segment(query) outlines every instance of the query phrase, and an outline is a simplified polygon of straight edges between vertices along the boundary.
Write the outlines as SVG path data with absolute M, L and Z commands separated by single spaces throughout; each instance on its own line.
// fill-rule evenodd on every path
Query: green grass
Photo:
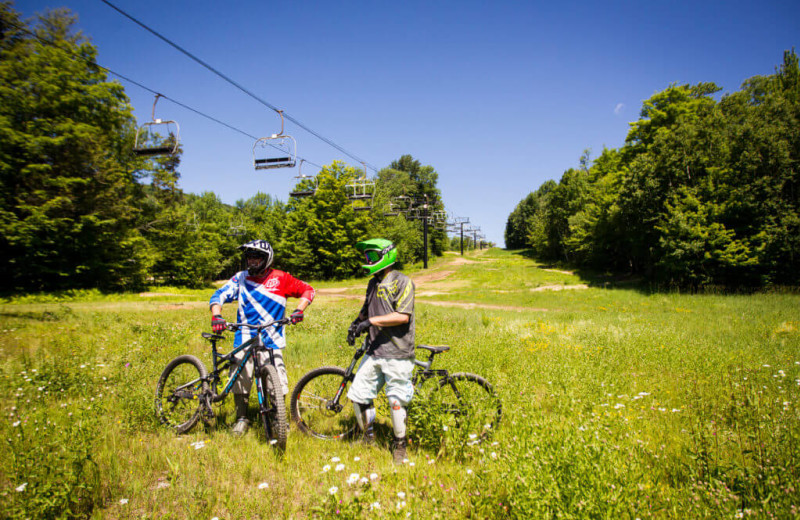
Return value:
M 199 333 L 209 328 L 206 304 L 211 291 L 153 290 L 180 296 L 101 295 L 97 293 L 14 299 L 0 306 L 0 436 L 0 509 L 7 518 L 302 518 L 315 517 L 458 518 L 462 517 L 563 518 L 789 517 L 798 515 L 800 471 L 800 297 L 794 294 L 692 295 L 647 292 L 635 287 L 608 287 L 577 275 L 552 272 L 514 252 L 492 250 L 460 265 L 447 264 L 453 255 L 438 260 L 429 271 L 456 271 L 444 280 L 418 284 L 418 292 L 438 292 L 419 300 L 470 302 L 493 307 L 468 309 L 417 303 L 417 342 L 451 345 L 452 350 L 436 359 L 444 368 L 481 374 L 494 384 L 504 404 L 504 419 L 491 441 L 480 445 L 454 445 L 457 439 L 412 424 L 414 438 L 428 441 L 410 448 L 411 465 L 393 468 L 387 447 L 388 425 L 382 426 L 379 448 L 312 440 L 292 429 L 285 457 L 278 457 L 255 429 L 240 440 L 229 435 L 233 402 L 224 403 L 214 428 L 177 436 L 160 427 L 151 410 L 155 383 L 165 363 L 179 354 L 192 353 L 210 365 L 209 352 Z M 317 365 L 347 365 L 353 350 L 344 343 L 345 330 L 360 306 L 359 301 L 320 296 L 301 325 L 289 330 L 286 357 L 291 384 Z M 361 294 L 366 278 L 318 287 L 359 287 L 350 292 Z M 532 291 L 538 286 L 588 284 L 586 289 Z M 346 483 L 354 472 L 370 481 L 368 485 Z M 225 315 L 232 319 L 235 310 L 227 305 Z M 502 310 L 500 306 L 542 310 Z M 437 435 L 444 445 L 430 445 Z

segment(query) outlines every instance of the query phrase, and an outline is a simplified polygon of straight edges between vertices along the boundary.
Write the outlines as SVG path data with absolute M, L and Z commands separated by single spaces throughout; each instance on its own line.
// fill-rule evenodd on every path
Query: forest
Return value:
M 97 49 L 73 29 L 75 18 L 68 10 L 51 11 L 34 22 L 25 22 L 6 2 L 0 5 L 0 183 L 0 292 L 43 291 L 95 288 L 106 291 L 129 290 L 156 285 L 199 287 L 233 274 L 241 265 L 236 246 L 258 237 L 270 241 L 277 251 L 276 266 L 299 276 L 317 279 L 338 279 L 358 274 L 361 261 L 353 245 L 368 236 L 383 236 L 398 243 L 401 262 L 418 262 L 424 255 L 423 221 L 390 211 L 390 202 L 400 196 L 430 201 L 430 213 L 444 209 L 436 170 L 404 154 L 369 181 L 376 186 L 370 211 L 348 199 L 347 185 L 366 173 L 337 160 L 327 165 L 312 179 L 301 179 L 297 191 L 308 191 L 312 183 L 315 196 L 282 200 L 263 192 L 229 206 L 211 191 L 195 195 L 181 191 L 180 144 L 175 154 L 149 157 L 132 154 L 138 125 L 122 84 L 96 63 Z M 440 255 L 450 244 L 443 225 L 429 227 L 427 239 L 429 255 Z
M 670 85 L 643 102 L 639 120 L 632 122 L 623 147 L 605 150 L 595 159 L 585 150 L 578 168 L 567 169 L 558 182 L 550 179 L 520 201 L 508 218 L 504 235 L 507 248 L 528 248 L 536 259 L 622 276 L 633 276 L 663 287 L 723 287 L 737 290 L 781 286 L 796 286 L 800 281 L 800 74 L 795 49 L 784 53 L 783 60 L 772 75 L 750 77 L 737 92 L 720 96 L 721 88 L 713 83 Z

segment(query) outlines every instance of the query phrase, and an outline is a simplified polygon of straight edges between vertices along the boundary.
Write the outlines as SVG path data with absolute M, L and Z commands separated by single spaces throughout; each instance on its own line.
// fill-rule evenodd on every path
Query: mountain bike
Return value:
M 217 334 L 201 333 L 202 337 L 211 343 L 213 370 L 209 373 L 203 363 L 194 355 L 183 355 L 171 360 L 164 369 L 158 381 L 155 398 L 156 413 L 162 423 L 181 433 L 189 432 L 201 418 L 207 423 L 215 417 L 211 403 L 221 403 L 229 393 L 249 359 L 253 359 L 260 415 L 267 439 L 279 449 L 284 451 L 288 434 L 288 427 L 281 382 L 275 365 L 273 351 L 264 346 L 261 331 L 269 327 L 278 327 L 292 323 L 288 317 L 265 324 L 229 323 L 226 328 L 232 332 L 244 327 L 256 331 L 254 337 L 226 354 L 218 353 L 216 343 L 226 337 Z M 221 381 L 220 375 L 233 364 L 238 366 L 222 390 L 218 393 L 218 387 Z M 269 353 L 269 363 L 261 363 L 257 353 L 265 350 Z M 244 352 L 244 356 L 239 362 L 233 357 L 240 352 Z
M 412 381 L 416 393 L 409 406 L 425 406 L 426 411 L 441 415 L 445 426 L 457 428 L 474 428 L 476 442 L 485 439 L 498 426 L 502 413 L 502 405 L 491 384 L 481 376 L 463 372 L 450 374 L 446 369 L 432 369 L 435 356 L 450 350 L 449 346 L 416 345 L 416 349 L 430 353 L 427 362 L 416 358 Z M 354 435 L 358 427 L 352 405 L 346 397 L 346 390 L 355 378 L 356 365 L 367 349 L 367 338 L 355 352 L 352 360 L 346 369 L 334 366 L 325 366 L 309 371 L 298 381 L 291 394 L 290 407 L 292 419 L 301 431 L 314 437 L 327 440 L 348 438 Z

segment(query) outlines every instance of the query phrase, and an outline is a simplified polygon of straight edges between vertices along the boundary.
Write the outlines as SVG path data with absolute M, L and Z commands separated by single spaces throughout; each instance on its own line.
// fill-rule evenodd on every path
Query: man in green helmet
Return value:
M 356 337 L 365 332 L 369 334 L 367 351 L 348 393 L 348 397 L 353 403 L 357 420 L 367 443 L 374 443 L 373 423 L 376 416 L 373 402 L 381 388 L 385 386 L 386 395 L 390 405 L 394 436 L 392 448 L 394 464 L 402 464 L 406 459 L 406 407 L 412 398 L 414 390 L 411 380 L 414 363 L 415 333 L 414 306 L 414 283 L 405 275 L 393 268 L 397 258 L 397 249 L 393 243 L 385 239 L 372 239 L 357 243 L 356 248 L 365 255 L 366 263 L 363 267 L 373 276 L 368 284 L 365 301 L 358 316 L 348 330 L 348 343 L 354 345 Z

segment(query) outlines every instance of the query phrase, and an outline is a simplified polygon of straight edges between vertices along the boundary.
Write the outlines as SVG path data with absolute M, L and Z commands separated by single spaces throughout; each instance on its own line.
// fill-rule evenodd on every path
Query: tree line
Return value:
M 180 154 L 150 158 L 136 157 L 132 152 L 137 127 L 125 89 L 96 64 L 97 49 L 73 30 L 74 16 L 64 9 L 47 12 L 35 21 L 23 21 L 8 1 L 0 4 L 0 266 L 0 291 L 56 290 L 77 288 L 132 289 L 161 284 L 195 287 L 232 274 L 241 268 L 237 245 L 256 238 L 268 239 L 276 249 L 276 266 L 310 279 L 344 278 L 359 273 L 362 260 L 353 247 L 358 240 L 380 235 L 398 243 L 401 262 L 416 262 L 424 254 L 421 222 L 385 215 L 394 196 L 428 196 L 436 209 L 444 209 L 435 169 L 405 154 L 377 173 L 375 198 L 370 211 L 357 211 L 347 196 L 347 186 L 364 173 L 338 161 L 325 166 L 313 180 L 302 180 L 299 187 L 315 182 L 315 196 L 282 201 L 262 192 L 232 205 L 224 204 L 215 193 L 189 194 L 180 190 Z M 429 250 L 439 256 L 449 244 L 444 230 L 430 229 Z
M 654 283 L 684 287 L 721 286 L 733 288 L 798 285 L 800 273 L 800 75 L 796 51 L 785 51 L 782 62 L 773 75 L 753 77 L 745 81 L 739 91 L 714 99 L 720 88 L 712 83 L 670 86 L 643 102 L 639 120 L 632 123 L 623 148 L 605 150 L 594 160 L 585 151 L 578 167 L 566 170 L 558 183 L 550 179 L 519 202 L 506 221 L 505 238 L 507 248 L 529 248 L 538 259 L 614 273 L 635 273 Z

